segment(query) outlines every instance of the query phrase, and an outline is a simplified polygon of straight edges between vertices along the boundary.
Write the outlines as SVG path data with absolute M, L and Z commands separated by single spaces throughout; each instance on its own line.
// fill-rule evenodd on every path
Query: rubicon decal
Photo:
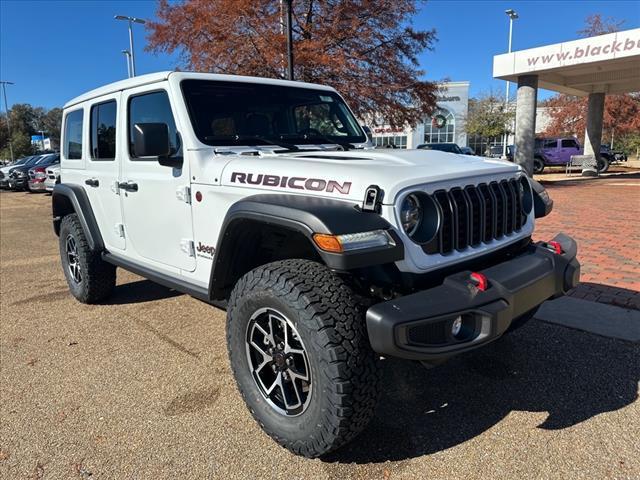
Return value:
M 341 182 L 316 178 L 296 177 L 292 177 L 264 174 L 258 174 L 238 172 L 231 173 L 231 182 L 234 183 L 275 187 L 315 191 L 325 191 L 329 193 L 337 192 L 341 194 L 348 194 L 351 188 L 352 182 Z

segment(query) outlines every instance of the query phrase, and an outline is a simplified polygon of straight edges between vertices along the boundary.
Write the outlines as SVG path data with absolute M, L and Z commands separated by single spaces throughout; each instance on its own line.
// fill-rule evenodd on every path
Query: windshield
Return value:
M 23 165 L 27 166 L 31 166 L 36 164 L 36 163 L 43 157 L 39 155 L 31 157 L 28 161 L 26 161 Z
M 286 142 L 286 144 L 319 144 L 334 143 L 344 145 L 367 142 L 366 136 L 340 96 L 331 91 L 275 85 L 238 82 L 199 80 L 185 80 L 181 84 L 193 128 L 200 141 L 211 146 L 261 145 Z

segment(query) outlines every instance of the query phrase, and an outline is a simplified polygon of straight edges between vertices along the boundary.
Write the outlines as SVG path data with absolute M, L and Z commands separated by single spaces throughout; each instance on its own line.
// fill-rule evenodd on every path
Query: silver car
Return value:
M 60 182 L 60 172 L 61 168 L 59 163 L 51 166 L 46 169 L 46 177 L 44 183 L 45 190 L 48 192 L 52 192 L 55 185 Z

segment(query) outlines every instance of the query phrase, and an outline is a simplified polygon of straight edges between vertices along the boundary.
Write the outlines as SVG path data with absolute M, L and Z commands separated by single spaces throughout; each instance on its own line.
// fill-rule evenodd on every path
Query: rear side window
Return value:
M 557 140 L 553 139 L 554 140 L 545 140 L 544 143 L 543 148 L 546 149 L 555 149 L 557 146 Z
M 135 124 L 140 123 L 164 123 L 168 126 L 171 151 L 171 155 L 176 154 L 180 148 L 176 126 L 170 104 L 168 96 L 166 91 L 159 91 L 132 97 L 129 100 L 128 114 L 129 124 L 129 153 L 131 158 L 135 160 L 155 160 L 147 158 L 139 158 L 135 157 L 133 145 L 134 131 Z
M 575 140 L 571 139 L 563 139 L 561 142 L 561 147 L 564 148 L 578 148 L 577 142 Z
M 67 113 L 65 120 L 65 134 L 64 155 L 66 159 L 74 160 L 82 158 L 82 137 L 83 115 L 83 110 L 82 109 Z
M 95 105 L 91 109 L 91 122 L 90 126 L 91 138 L 91 158 L 94 160 L 114 160 L 116 155 L 116 122 L 117 106 L 115 101 L 111 101 Z

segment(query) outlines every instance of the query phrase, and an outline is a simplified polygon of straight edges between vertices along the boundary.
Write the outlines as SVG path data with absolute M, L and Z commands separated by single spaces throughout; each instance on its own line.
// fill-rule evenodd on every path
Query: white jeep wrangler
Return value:
M 258 423 L 273 439 L 297 454 L 315 458 L 339 447 L 360 433 L 374 413 L 379 379 L 377 364 L 380 356 L 394 356 L 434 364 L 451 356 L 489 343 L 530 318 L 540 304 L 569 290 L 580 280 L 575 241 L 563 234 L 546 243 L 532 243 L 535 217 L 547 215 L 552 205 L 545 191 L 512 163 L 430 150 L 371 151 L 365 132 L 339 94 L 330 87 L 289 81 L 197 73 L 163 72 L 117 82 L 84 94 L 64 106 L 61 183 L 53 188 L 53 226 L 59 238 L 62 267 L 73 296 L 85 303 L 99 303 L 113 292 L 117 266 L 227 310 L 226 330 L 230 362 L 241 394 Z

